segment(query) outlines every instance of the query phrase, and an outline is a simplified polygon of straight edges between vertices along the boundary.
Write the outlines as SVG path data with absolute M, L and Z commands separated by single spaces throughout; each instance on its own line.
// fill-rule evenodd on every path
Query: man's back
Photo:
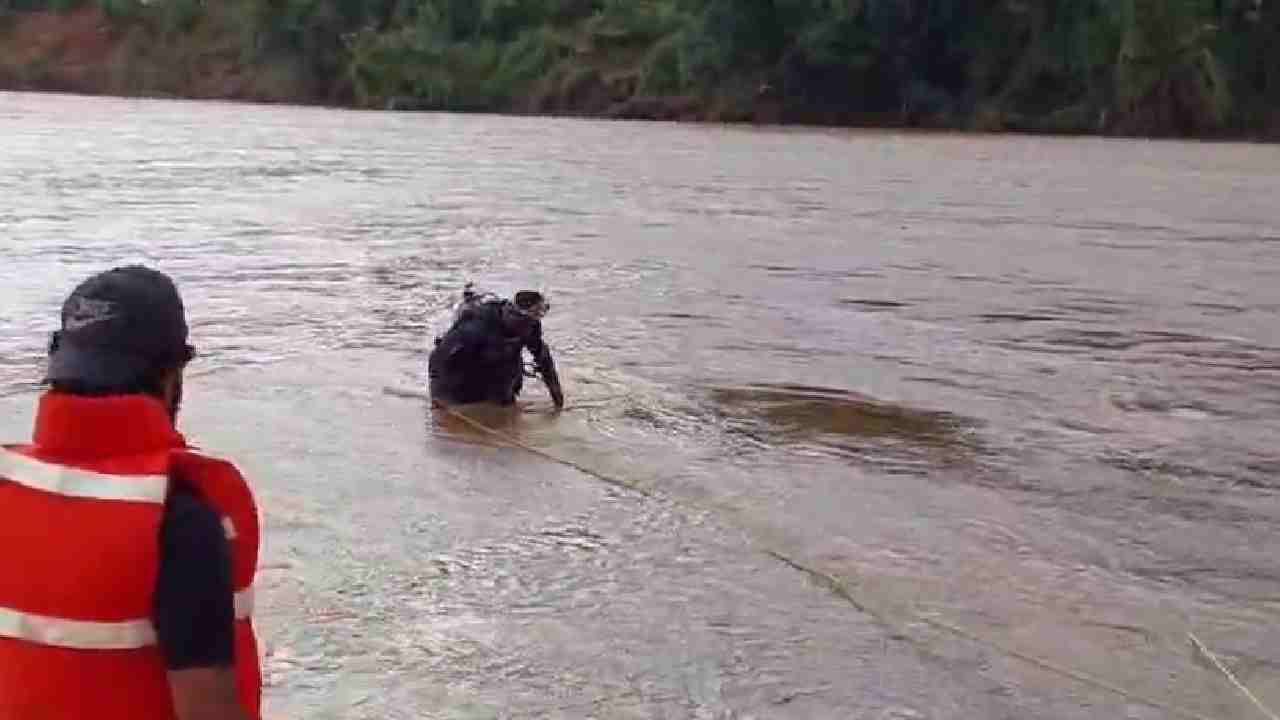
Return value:
M 0 542 L 9 549 L 0 559 L 0 619 L 0 720 L 22 717 L 130 716 L 144 710 L 151 718 L 172 716 L 170 683 L 174 673 L 203 668 L 232 668 L 236 662 L 231 548 L 219 512 L 167 472 L 177 438 L 160 404 L 145 397 L 81 398 L 55 393 L 42 397 L 33 445 L 6 446 L 0 453 Z M 79 690 L 68 695 L 68 682 Z
M 504 331 L 501 314 L 504 300 L 464 304 L 451 328 L 437 343 L 429 358 L 429 373 L 432 396 L 444 402 L 455 404 L 486 402 L 510 404 L 520 389 L 523 369 L 521 355 L 527 340 L 518 336 L 509 336 Z
M 24 717 L 127 716 L 143 699 L 160 718 L 168 714 L 169 693 L 162 667 L 145 648 L 155 640 L 149 622 L 158 561 L 157 540 L 163 520 L 164 480 L 141 473 L 141 464 L 134 464 L 129 475 L 106 473 L 106 466 L 78 454 L 75 468 L 30 447 L 14 446 L 0 452 L 0 542 L 7 550 L 0 555 L 0 700 L 0 719 L 13 720 Z

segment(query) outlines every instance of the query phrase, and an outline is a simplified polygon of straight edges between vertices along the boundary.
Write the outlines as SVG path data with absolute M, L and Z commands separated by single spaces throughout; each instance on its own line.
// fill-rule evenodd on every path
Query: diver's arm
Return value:
M 548 389 L 557 409 L 562 409 L 564 405 L 564 398 L 554 359 L 548 345 L 542 339 L 540 329 L 532 334 L 526 346 L 533 355 L 536 367 Z

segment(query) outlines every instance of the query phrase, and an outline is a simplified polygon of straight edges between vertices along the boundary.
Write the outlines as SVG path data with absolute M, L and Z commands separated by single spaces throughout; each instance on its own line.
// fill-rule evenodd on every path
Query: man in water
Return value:
M 541 320 L 549 309 L 549 304 L 539 292 L 519 291 L 511 300 L 474 292 L 469 283 L 452 326 L 443 337 L 437 339 L 429 358 L 430 393 L 434 402 L 446 405 L 488 402 L 500 405 L 512 405 L 522 389 L 524 373 L 522 354 L 525 348 L 532 354 L 536 370 L 546 385 L 557 409 L 563 408 L 564 399 L 551 351 L 542 338 Z

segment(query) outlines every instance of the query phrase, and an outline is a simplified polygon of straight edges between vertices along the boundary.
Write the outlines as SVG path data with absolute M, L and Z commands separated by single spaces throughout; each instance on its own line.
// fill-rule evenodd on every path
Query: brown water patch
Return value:
M 784 437 L 808 437 L 826 435 L 853 437 L 893 437 L 933 443 L 945 443 L 958 432 L 961 423 L 956 417 L 946 413 L 925 411 L 875 401 L 844 390 L 785 384 L 751 384 L 743 386 L 710 388 L 711 399 L 721 411 L 731 416 L 751 417 L 768 422 Z
M 709 388 L 709 397 L 715 412 L 725 420 L 729 430 L 771 445 L 792 445 L 825 452 L 854 461 L 873 464 L 885 471 L 890 464 L 900 471 L 923 472 L 928 466 L 947 465 L 973 458 L 978 447 L 970 433 L 973 422 L 947 413 L 923 410 L 881 402 L 843 390 L 787 384 L 751 384 L 743 386 L 722 386 Z

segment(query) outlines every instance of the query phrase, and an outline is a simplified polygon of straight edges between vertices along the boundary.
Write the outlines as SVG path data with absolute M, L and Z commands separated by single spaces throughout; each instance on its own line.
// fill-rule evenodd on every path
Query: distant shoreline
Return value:
M 1264 128 L 1231 127 L 1209 132 L 1130 132 L 1111 127 L 1104 111 L 1080 109 L 1068 118 L 1031 116 L 990 109 L 968 113 L 917 112 L 854 112 L 836 108 L 822 109 L 780 95 L 766 82 L 755 84 L 744 76 L 712 94 L 647 94 L 637 86 L 631 69 L 568 65 L 501 103 L 478 104 L 465 98 L 433 102 L 403 95 L 373 96 L 362 94 L 341 77 L 329 80 L 326 91 L 287 58 L 250 62 L 221 44 L 226 39 L 215 35 L 170 35 L 158 50 L 153 32 L 142 26 L 119 25 L 94 5 L 67 12 L 15 12 L 0 17 L 0 90 L 148 99 L 213 100 L 269 105 L 389 112 L 434 112 L 556 118 L 603 119 L 796 128 L 882 130 L 912 132 L 1274 144 L 1280 141 L 1280 108 Z
M 980 129 L 962 125 L 912 125 L 888 119 L 881 123 L 770 122 L 747 119 L 711 119 L 699 117 L 672 118 L 662 117 L 625 117 L 600 113 L 593 114 L 568 111 L 552 112 L 447 109 L 443 108 L 377 108 L 304 99 L 264 99 L 236 96 L 187 95 L 160 93 L 126 93 L 57 87 L 11 87 L 0 79 L 0 92 L 78 96 L 88 98 L 107 98 L 137 100 L 235 103 L 253 106 L 343 111 L 380 114 L 423 114 L 466 115 L 563 120 L 607 121 L 733 128 L 751 128 L 802 131 L 876 131 L 916 135 L 936 135 L 1074 139 L 1124 140 L 1139 141 L 1275 145 L 1280 144 L 1280 133 L 1218 133 L 1210 135 L 1146 135 L 1099 131 L 1058 131 L 1017 128 Z

